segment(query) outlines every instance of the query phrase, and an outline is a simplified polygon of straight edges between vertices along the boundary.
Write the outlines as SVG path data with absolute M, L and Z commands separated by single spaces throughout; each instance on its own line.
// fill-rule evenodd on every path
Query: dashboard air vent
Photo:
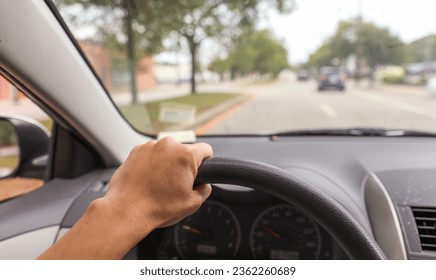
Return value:
M 421 245 L 422 250 L 432 251 L 436 251 L 436 208 L 412 208 L 420 239 Z

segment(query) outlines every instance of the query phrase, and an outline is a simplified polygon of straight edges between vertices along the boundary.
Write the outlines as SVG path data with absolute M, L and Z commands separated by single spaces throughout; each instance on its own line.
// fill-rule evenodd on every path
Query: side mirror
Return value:
M 15 130 L 13 126 L 10 122 L 4 120 L 0 120 L 0 178 L 8 177 L 15 172 L 18 167 L 19 161 L 19 151 L 17 139 Z
M 0 178 L 11 177 L 21 177 L 43 179 L 48 161 L 48 153 L 50 134 L 48 130 L 39 123 L 31 119 L 19 116 L 10 116 L 0 115 Z

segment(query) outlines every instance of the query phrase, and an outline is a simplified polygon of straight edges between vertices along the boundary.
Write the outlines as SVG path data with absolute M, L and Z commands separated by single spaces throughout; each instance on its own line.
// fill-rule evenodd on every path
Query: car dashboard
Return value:
M 197 139 L 212 145 L 215 156 L 230 157 L 263 162 L 280 168 L 316 186 L 340 203 L 378 243 L 389 259 L 436 259 L 436 156 L 436 142 L 430 137 L 407 137 L 289 136 L 279 137 L 257 136 L 216 136 Z M 215 185 L 211 196 L 197 213 L 174 226 L 155 230 L 135 247 L 125 258 L 131 259 L 344 259 L 348 257 L 331 235 L 298 208 L 261 192 L 240 186 Z M 55 179 L 47 182 L 45 186 L 29 194 L 0 204 L 0 258 L 34 258 L 72 227 L 83 214 L 91 201 L 104 195 L 115 168 L 94 169 L 78 178 Z M 17 246 L 25 246 L 26 250 L 11 250 Z
M 194 215 L 188 217 L 171 227 L 156 230 L 141 242 L 138 247 L 138 256 L 142 259 L 343 259 L 348 257 L 326 231 L 299 209 L 283 201 L 258 191 L 243 187 L 228 185 L 213 185 L 213 192 L 211 196 Z

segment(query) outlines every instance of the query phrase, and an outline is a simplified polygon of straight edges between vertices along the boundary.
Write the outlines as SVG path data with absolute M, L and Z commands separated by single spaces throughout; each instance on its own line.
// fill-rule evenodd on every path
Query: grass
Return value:
M 120 109 L 123 114 L 130 123 L 138 130 L 147 133 L 156 134 L 161 131 L 163 131 L 174 125 L 173 123 L 167 123 L 159 121 L 160 107 L 161 103 L 172 103 L 195 106 L 197 116 L 202 113 L 217 106 L 222 103 L 241 95 L 236 93 L 217 93 L 200 93 L 193 95 L 184 96 L 155 101 L 143 104 L 122 106 Z M 51 131 L 53 123 L 53 119 L 44 119 L 38 121 L 50 131 Z
M 248 86 L 267 86 L 271 84 L 277 80 L 272 78 L 270 79 L 261 79 L 253 81 L 251 81 L 251 82 L 246 85 Z
M 53 120 L 49 118 L 50 119 L 39 120 L 40 123 L 44 126 L 50 131 L 52 130 L 53 122 Z
M 222 103 L 232 99 L 240 95 L 235 93 L 198 93 L 198 94 L 172 98 L 147 103 L 140 105 L 131 105 L 120 108 L 123 113 L 130 122 L 139 130 L 150 133 L 157 133 L 166 129 L 167 129 L 175 124 L 159 121 L 160 107 L 161 103 L 172 103 L 195 106 L 197 116 L 202 113 L 215 107 Z M 145 113 L 148 117 L 143 117 Z M 144 120 L 144 118 L 148 118 L 148 120 Z
M 19 159 L 18 160 L 18 155 L 12 155 L 10 156 L 0 156 L 0 167 L 12 168 L 13 169 L 17 167 Z

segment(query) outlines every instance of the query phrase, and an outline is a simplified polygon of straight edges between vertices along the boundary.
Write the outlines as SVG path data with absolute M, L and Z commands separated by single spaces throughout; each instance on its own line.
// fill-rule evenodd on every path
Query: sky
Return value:
M 340 20 L 346 20 L 356 16 L 359 10 L 359 1 L 360 1 L 360 9 L 364 20 L 371 21 L 382 27 L 386 27 L 390 29 L 392 33 L 400 37 L 406 43 L 436 32 L 436 1 L 434 0 L 296 0 L 298 6 L 296 10 L 289 15 L 282 16 L 273 12 L 269 13 L 268 19 L 262 24 L 269 27 L 273 30 L 277 37 L 283 39 L 289 52 L 289 60 L 292 64 L 305 62 L 309 54 L 316 50 L 322 43 L 327 38 L 335 32 L 337 25 Z

